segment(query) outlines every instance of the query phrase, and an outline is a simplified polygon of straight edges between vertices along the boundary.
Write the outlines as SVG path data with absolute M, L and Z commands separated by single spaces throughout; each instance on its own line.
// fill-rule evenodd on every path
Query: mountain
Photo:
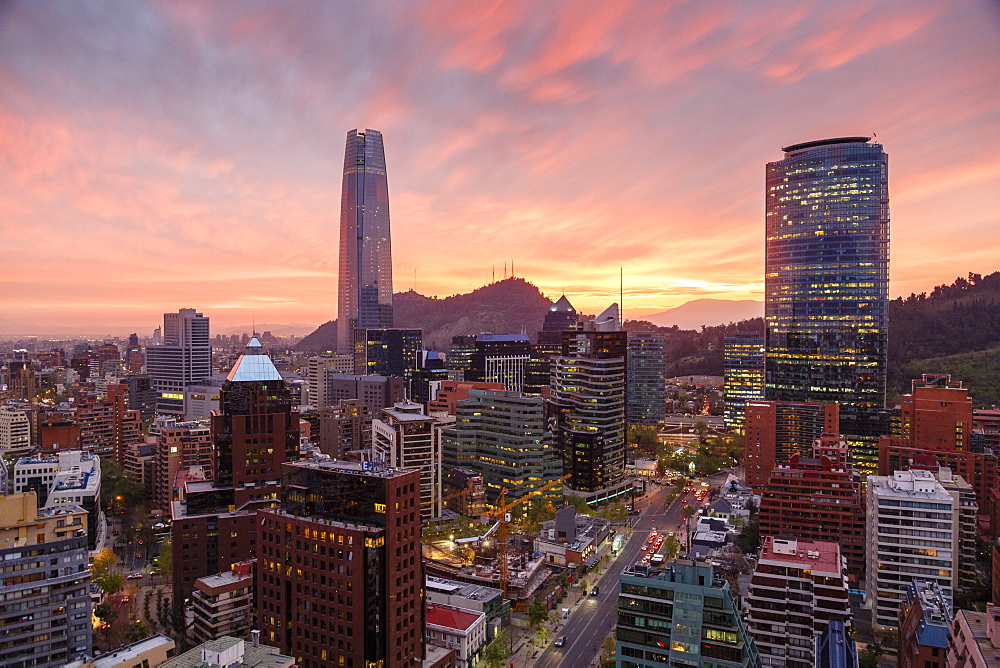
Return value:
M 704 326 L 714 326 L 762 317 L 764 312 L 763 302 L 754 300 L 727 300 L 705 298 L 689 301 L 679 306 L 657 313 L 642 316 L 641 319 L 661 327 L 677 326 L 681 329 L 697 330 Z
M 394 318 L 396 327 L 422 329 L 425 348 L 447 350 L 453 336 L 485 332 L 502 333 L 526 333 L 533 339 L 541 328 L 545 314 L 553 302 L 539 292 L 537 287 L 521 278 L 509 278 L 479 288 L 470 293 L 456 295 L 441 299 L 425 296 L 411 290 L 393 295 Z M 319 351 L 332 349 L 335 338 L 335 320 L 323 325 L 300 342 L 295 349 L 303 351 Z
M 271 332 L 274 336 L 286 337 L 293 336 L 304 336 L 317 328 L 314 324 L 294 322 L 282 324 L 262 323 L 244 324 L 246 325 L 224 327 L 213 329 L 212 334 L 220 334 L 228 336 L 233 334 L 240 335 L 254 331 L 261 333 L 267 331 Z

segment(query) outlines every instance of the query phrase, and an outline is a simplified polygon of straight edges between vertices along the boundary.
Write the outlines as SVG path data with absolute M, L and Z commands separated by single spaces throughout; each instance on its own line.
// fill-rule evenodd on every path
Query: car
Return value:
M 599 594 L 599 588 L 598 586 L 594 586 L 591 592 L 591 596 L 598 596 Z
M 139 579 L 143 578 L 143 574 L 138 572 L 134 572 L 125 577 L 130 580 Z
M 135 557 L 137 559 L 143 559 L 144 557 L 145 556 L 141 553 L 136 552 Z
M 555 641 L 554 645 L 557 647 L 563 647 L 566 641 L 566 636 L 559 636 Z
M 673 537 L 675 534 L 675 532 L 671 531 L 667 534 L 671 537 Z

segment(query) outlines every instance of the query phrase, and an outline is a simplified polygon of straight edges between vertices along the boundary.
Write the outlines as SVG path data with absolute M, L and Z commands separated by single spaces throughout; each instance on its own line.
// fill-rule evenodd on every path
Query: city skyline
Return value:
M 780 147 L 830 137 L 875 134 L 890 155 L 893 251 L 890 297 L 923 291 L 970 272 L 995 272 L 998 151 L 994 86 L 1000 67 L 994 37 L 1000 14 L 995 3 L 946 4 L 815 3 L 749 8 L 733 5 L 607 3 L 584 15 L 567 5 L 327 5 L 133 4 L 110 13 L 96 5 L 6 3 L 0 10 L 0 37 L 8 48 L 0 62 L 1 175 L 9 185 L 0 196 L 0 234 L 7 252 L 0 280 L 6 295 L 0 335 L 43 333 L 44 326 L 150 332 L 165 310 L 194 305 L 220 329 L 249 322 L 320 324 L 336 316 L 338 178 L 343 134 L 350 128 L 377 127 L 387 138 L 393 181 L 396 290 L 443 296 L 482 286 L 508 262 L 554 300 L 564 291 L 583 312 L 597 312 L 618 294 L 618 266 L 624 266 L 626 316 L 666 309 L 697 297 L 763 298 L 761 166 L 780 157 Z

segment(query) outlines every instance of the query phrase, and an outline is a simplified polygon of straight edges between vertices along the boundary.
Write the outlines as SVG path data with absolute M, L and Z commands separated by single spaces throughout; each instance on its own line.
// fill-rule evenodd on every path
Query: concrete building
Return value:
M 382 408 L 392 407 L 396 402 L 406 401 L 406 384 L 405 379 L 392 377 L 348 374 L 332 374 L 328 375 L 328 399 L 330 406 L 343 399 L 359 399 L 371 410 L 373 414 Z
M 486 513 L 486 488 L 483 476 L 471 468 L 443 466 L 442 473 L 443 495 L 442 499 L 443 507 L 466 517 L 479 519 Z M 442 451 L 447 452 L 447 439 L 442 446 Z
M 51 509 L 63 506 L 81 506 L 87 513 L 88 548 L 92 551 L 99 551 L 103 548 L 107 535 L 107 521 L 100 504 L 101 484 L 101 463 L 98 456 L 80 451 L 64 451 L 54 455 L 37 455 L 20 459 L 14 464 L 13 479 L 13 492 L 17 494 L 33 491 L 38 495 L 39 509 Z
M 162 344 L 149 346 L 146 350 L 146 364 L 151 386 L 157 397 L 157 412 L 182 416 L 185 412 L 184 391 L 187 386 L 200 384 L 212 374 L 211 344 L 209 329 L 209 318 L 189 308 L 165 314 L 162 335 Z
M 767 483 L 764 487 L 759 508 L 759 527 L 762 535 L 795 535 L 802 539 L 837 542 L 852 574 L 859 575 L 865 568 L 865 505 L 860 478 L 850 463 L 848 445 L 836 438 L 825 437 L 814 442 L 811 458 L 796 453 L 773 468 Z
M 494 383 L 446 380 L 442 382 L 434 399 L 428 402 L 428 414 L 434 416 L 439 414 L 456 415 L 458 402 L 468 399 L 470 390 L 504 390 L 504 386 L 500 383 Z
M 573 506 L 565 506 L 556 511 L 554 519 L 542 523 L 542 529 L 536 542 L 536 550 L 540 552 L 544 563 L 565 567 L 574 564 L 578 567 L 592 567 L 601 556 L 599 552 L 609 538 L 611 525 L 610 521 L 602 518 L 585 515 L 577 515 Z
M 206 642 L 164 663 L 160 664 L 160 668 L 291 668 L 297 664 L 293 657 L 280 654 L 277 648 L 260 644 L 255 640 L 248 642 L 242 639 L 230 637 L 223 638 Z
M 88 656 L 92 653 L 91 600 L 88 590 L 91 576 L 88 566 L 87 531 L 87 513 L 82 507 L 69 505 L 39 509 L 35 492 L 0 496 L 0 581 L 3 585 L 0 598 L 0 664 L 7 666 L 32 666 L 42 668 L 56 668 Z
M 469 368 L 465 370 L 464 377 L 465 381 L 496 383 L 502 385 L 504 390 L 515 392 L 527 392 L 527 366 L 532 356 L 532 349 L 528 335 L 519 334 L 502 334 L 482 333 L 476 338 L 474 351 L 472 355 Z
M 446 468 L 469 468 L 482 476 L 486 489 L 486 502 L 495 505 L 503 492 L 507 502 L 520 498 L 562 476 L 562 461 L 547 423 L 546 401 L 541 396 L 526 396 L 522 393 L 491 390 L 470 390 L 468 399 L 456 403 L 456 422 L 443 433 L 442 457 Z M 561 503 L 563 491 L 560 484 L 539 496 L 538 503 Z M 527 512 L 527 505 L 515 509 L 516 514 Z
M 424 520 L 441 516 L 441 475 L 442 465 L 440 440 L 435 430 L 436 419 L 423 414 L 423 407 L 413 402 L 399 402 L 390 409 L 382 409 L 372 421 L 372 451 L 373 459 L 391 467 L 416 469 L 420 471 L 420 512 Z
M 509 601 L 505 601 L 502 590 L 474 583 L 468 583 L 427 575 L 425 586 L 426 603 L 450 607 L 485 615 L 487 641 L 492 640 L 502 625 L 504 616 L 509 612 Z
M 1000 610 L 991 603 L 987 603 L 985 613 L 966 610 L 956 610 L 950 640 L 947 668 L 997 668 L 1000 664 Z
M 171 639 L 159 633 L 137 642 L 126 645 L 109 653 L 97 656 L 91 661 L 81 660 L 66 664 L 65 668 L 155 668 L 167 662 L 174 654 L 176 643 Z
M 27 412 L 14 405 L 0 405 L 0 457 L 11 460 L 27 454 L 31 448 L 31 431 L 30 420 Z
M 427 644 L 455 650 L 457 668 L 471 668 L 479 662 L 480 655 L 487 641 L 486 626 L 486 618 L 484 614 L 441 605 L 428 603 L 425 607 L 426 639 Z
M 627 567 L 621 576 L 616 633 L 617 667 L 622 668 L 654 668 L 658 666 L 687 666 L 699 668 L 760 668 L 761 660 L 753 639 L 745 630 L 734 598 L 727 582 L 716 576 L 710 564 L 677 559 L 661 570 L 638 565 Z
M 335 458 L 342 458 L 349 452 L 355 450 L 370 450 L 372 443 L 372 409 L 360 399 L 341 399 L 319 410 L 319 448 L 321 452 Z
M 421 659 L 424 636 L 423 579 L 420 536 L 420 472 L 334 461 L 317 456 L 314 460 L 284 464 L 281 507 L 262 510 L 258 512 L 261 543 L 258 564 L 259 619 L 264 639 L 295 656 L 301 668 L 320 668 L 333 665 L 408 667 Z
M 215 466 L 215 454 L 211 430 L 208 424 L 203 422 L 176 422 L 172 417 L 164 416 L 158 419 L 158 431 L 155 454 L 155 478 L 153 486 L 152 502 L 154 506 L 163 510 L 169 509 L 172 503 L 181 497 L 176 481 L 178 472 L 193 466 L 200 466 L 210 480 L 214 474 Z
M 225 636 L 248 638 L 254 625 L 256 560 L 235 563 L 229 571 L 203 577 L 196 580 L 189 599 L 193 610 L 193 620 L 190 627 L 190 633 L 197 642 L 205 642 L 219 639 Z
M 898 614 L 898 668 L 944 668 L 948 653 L 950 636 L 953 620 L 950 604 L 938 584 L 915 578 L 909 585 Z
M 307 369 L 308 405 L 315 409 L 321 409 L 335 403 L 331 400 L 328 383 L 330 374 L 352 374 L 354 370 L 354 358 L 353 353 L 349 354 L 332 354 L 312 357 L 308 360 Z
M 836 404 L 795 402 L 761 401 L 746 401 L 744 427 L 746 440 L 744 465 L 746 483 L 755 489 L 763 489 L 774 466 L 797 453 L 807 457 L 810 453 L 814 442 L 824 435 L 837 436 L 839 427 L 839 409 Z
M 747 626 L 759 650 L 762 664 L 790 668 L 812 668 L 819 665 L 815 651 L 817 642 L 831 620 L 840 621 L 849 629 L 852 619 L 845 562 L 837 543 L 802 540 L 793 537 L 765 536 L 751 581 L 746 604 L 749 612 Z
M 962 509 L 958 500 L 949 493 L 931 472 L 919 470 L 894 472 L 893 477 L 869 476 L 867 488 L 867 556 L 866 605 L 873 610 L 873 627 L 894 630 L 898 622 L 897 613 L 910 582 L 918 578 L 937 583 L 950 603 L 954 600 L 954 590 L 958 586 L 961 558 L 959 553 Z

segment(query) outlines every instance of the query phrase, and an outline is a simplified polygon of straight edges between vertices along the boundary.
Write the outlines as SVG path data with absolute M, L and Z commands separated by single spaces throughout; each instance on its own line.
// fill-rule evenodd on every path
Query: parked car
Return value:
M 142 575 L 144 574 L 137 572 L 129 574 L 126 578 L 127 579 L 132 580 L 136 579 L 140 579 L 144 576 Z

